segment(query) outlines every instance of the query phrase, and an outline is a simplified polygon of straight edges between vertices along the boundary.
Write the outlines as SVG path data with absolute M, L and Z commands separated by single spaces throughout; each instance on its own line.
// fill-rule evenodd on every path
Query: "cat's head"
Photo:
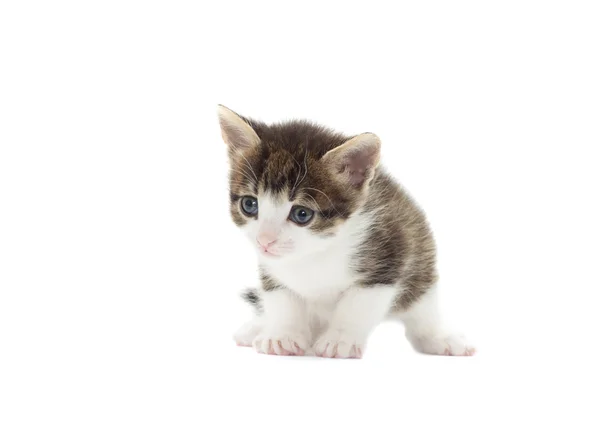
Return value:
M 230 166 L 230 213 L 235 224 L 242 228 L 265 261 L 299 257 L 325 250 L 343 225 L 364 203 L 380 157 L 380 139 L 372 133 L 364 133 L 351 138 L 305 121 L 293 121 L 273 125 L 269 125 L 243 117 L 223 106 L 218 106 L 218 114 L 223 138 L 228 147 Z

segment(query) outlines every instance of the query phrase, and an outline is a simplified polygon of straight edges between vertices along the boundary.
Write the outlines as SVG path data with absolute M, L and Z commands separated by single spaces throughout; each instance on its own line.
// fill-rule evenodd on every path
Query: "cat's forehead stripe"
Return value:
M 264 166 L 262 172 L 261 186 L 263 190 L 275 193 L 290 193 L 297 179 L 301 172 L 299 163 L 290 152 L 283 150 L 277 150 L 273 151 L 265 149 L 261 152 Z

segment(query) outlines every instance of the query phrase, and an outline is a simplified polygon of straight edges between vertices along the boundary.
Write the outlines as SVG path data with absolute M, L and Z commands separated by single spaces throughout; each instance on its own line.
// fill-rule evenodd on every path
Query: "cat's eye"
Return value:
M 291 208 L 289 219 L 294 222 L 300 225 L 305 225 L 310 222 L 314 215 L 314 212 L 310 209 L 300 206 L 295 206 Z
M 258 202 L 256 198 L 248 196 L 244 196 L 241 200 L 241 208 L 244 213 L 249 216 L 254 216 L 258 214 Z

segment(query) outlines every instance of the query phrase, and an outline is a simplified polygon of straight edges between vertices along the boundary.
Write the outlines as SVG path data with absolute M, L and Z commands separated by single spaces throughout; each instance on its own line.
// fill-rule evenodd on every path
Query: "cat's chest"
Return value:
M 343 255 L 325 255 L 312 259 L 308 261 L 291 264 L 269 265 L 266 269 L 268 273 L 272 275 L 275 280 L 304 297 L 311 300 L 327 302 L 336 299 L 340 294 L 354 283 L 355 277 L 349 265 L 349 260 L 347 256 Z

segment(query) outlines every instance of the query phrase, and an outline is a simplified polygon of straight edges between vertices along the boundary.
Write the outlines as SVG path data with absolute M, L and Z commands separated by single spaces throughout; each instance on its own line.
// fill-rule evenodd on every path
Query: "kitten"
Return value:
M 404 321 L 407 339 L 420 352 L 443 355 L 472 355 L 475 350 L 463 337 L 444 330 L 439 316 L 436 295 L 437 278 L 434 240 L 423 212 L 379 164 L 380 140 L 375 134 L 365 133 L 350 137 L 311 123 L 297 120 L 271 126 L 241 116 L 223 106 L 218 106 L 218 114 L 223 138 L 228 147 L 230 166 L 230 213 L 234 223 L 244 231 L 257 251 L 260 272 L 261 288 L 245 290 L 244 298 L 255 307 L 256 316 L 233 336 L 239 345 L 252 346 L 260 353 L 283 355 L 302 355 L 310 351 L 319 357 L 362 358 L 369 333 L 384 319 L 395 318 Z

